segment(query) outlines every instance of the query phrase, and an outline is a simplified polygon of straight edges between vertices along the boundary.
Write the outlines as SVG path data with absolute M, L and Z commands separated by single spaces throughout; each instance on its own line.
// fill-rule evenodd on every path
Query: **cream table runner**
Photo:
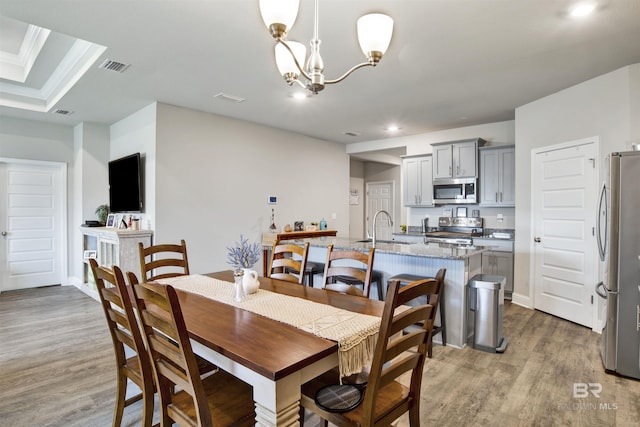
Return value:
M 243 302 L 234 302 L 234 284 L 202 275 L 190 275 L 160 280 L 160 283 L 168 284 L 177 289 L 196 294 L 276 320 L 338 343 L 340 373 L 343 377 L 360 372 L 369 362 L 374 352 L 380 325 L 380 317 L 352 312 L 324 304 L 260 289 L 255 293 L 246 296 Z

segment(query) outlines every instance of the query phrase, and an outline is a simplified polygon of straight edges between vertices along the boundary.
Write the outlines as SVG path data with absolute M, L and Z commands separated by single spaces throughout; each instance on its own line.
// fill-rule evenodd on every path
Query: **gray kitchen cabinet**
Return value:
M 476 246 L 484 246 L 490 249 L 482 253 L 482 273 L 484 274 L 504 276 L 506 278 L 505 291 L 505 297 L 510 300 L 513 292 L 514 263 L 513 246 L 513 240 L 508 240 L 490 239 L 474 238 L 472 243 Z
M 506 146 L 484 147 L 480 148 L 480 204 L 484 206 L 515 206 L 515 146 Z
M 484 145 L 485 141 L 479 138 L 475 139 L 441 143 L 432 144 L 433 152 L 433 180 L 445 179 L 468 178 L 473 178 L 477 177 L 478 153 L 478 148 Z
M 403 158 L 402 172 L 403 174 L 403 202 L 404 206 L 428 207 L 433 205 L 432 164 L 432 155 L 427 156 L 407 157 Z

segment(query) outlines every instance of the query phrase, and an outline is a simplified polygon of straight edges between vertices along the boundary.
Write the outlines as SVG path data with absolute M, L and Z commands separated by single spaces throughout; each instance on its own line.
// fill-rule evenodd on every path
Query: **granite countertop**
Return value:
M 460 246 L 451 244 L 437 243 L 395 243 L 386 241 L 382 242 L 378 241 L 376 244 L 376 253 L 384 253 L 431 258 L 464 259 L 474 255 L 479 254 L 487 249 L 483 247 L 467 246 Z M 297 242 L 308 242 L 310 246 L 323 247 L 333 244 L 335 249 L 348 250 L 354 250 L 367 252 L 371 246 L 371 242 L 364 242 L 359 239 L 353 239 L 337 237 L 323 237 L 319 238 L 312 238 L 297 240 Z M 295 239 L 290 242 L 296 242 Z

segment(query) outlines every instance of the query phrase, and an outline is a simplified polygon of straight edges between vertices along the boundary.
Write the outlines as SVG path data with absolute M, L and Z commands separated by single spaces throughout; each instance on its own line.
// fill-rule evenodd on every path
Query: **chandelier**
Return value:
M 340 77 L 332 80 L 325 78 L 323 61 L 320 55 L 320 42 L 318 32 L 318 0 L 315 0 L 314 21 L 314 31 L 313 38 L 310 42 L 311 52 L 304 68 L 301 64 L 305 64 L 306 48 L 302 43 L 286 40 L 287 33 L 293 25 L 297 16 L 299 5 L 299 0 L 260 0 L 259 4 L 262 17 L 271 34 L 276 41 L 275 50 L 276 65 L 285 80 L 290 86 L 296 83 L 315 94 L 324 89 L 325 85 L 338 83 L 346 78 L 357 69 L 368 66 L 376 66 L 386 51 L 391 40 L 393 28 L 393 21 L 391 17 L 378 13 L 367 14 L 359 18 L 357 22 L 357 29 L 359 44 L 368 61 L 353 66 Z M 300 80 L 302 75 L 306 82 Z

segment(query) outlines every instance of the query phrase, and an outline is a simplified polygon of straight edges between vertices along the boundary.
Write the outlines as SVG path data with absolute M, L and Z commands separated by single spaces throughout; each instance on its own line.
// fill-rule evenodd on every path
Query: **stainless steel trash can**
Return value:
M 504 291 L 506 278 L 502 276 L 479 274 L 469 280 L 469 313 L 468 318 L 470 335 L 468 337 L 468 344 L 479 350 L 496 353 L 501 353 L 505 351 L 508 341 L 503 335 Z

